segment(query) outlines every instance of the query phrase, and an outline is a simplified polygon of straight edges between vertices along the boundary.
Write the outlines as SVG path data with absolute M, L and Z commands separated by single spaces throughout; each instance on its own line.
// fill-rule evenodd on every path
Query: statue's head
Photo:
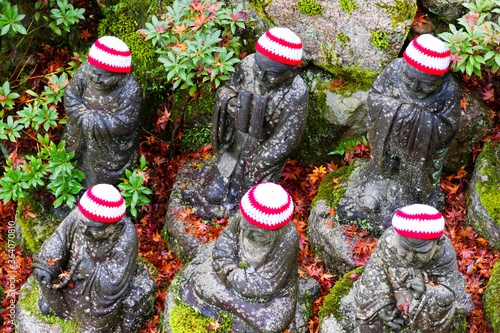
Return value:
M 91 64 L 90 69 L 87 75 L 91 84 L 98 90 L 103 91 L 110 91 L 122 84 L 127 73 L 131 72 L 131 54 L 129 49 L 125 43 L 119 38 L 111 36 L 105 36 L 98 39 L 91 47 L 88 57 L 88 62 Z
M 444 227 L 444 219 L 441 213 L 433 207 L 421 204 L 414 204 L 402 208 L 395 214 L 392 220 L 392 224 L 397 234 L 397 244 L 393 244 L 397 247 L 398 256 L 409 265 L 415 267 L 420 268 L 432 261 L 435 256 L 439 254 L 446 237 L 443 233 Z
M 447 78 L 450 61 L 451 52 L 444 42 L 429 34 L 424 34 L 413 40 L 406 49 L 404 53 L 404 58 L 405 62 L 398 76 L 412 97 L 419 99 L 424 99 L 435 93 L 439 92 Z
M 242 215 L 239 239 L 242 258 L 246 263 L 255 267 L 262 263 L 270 252 L 275 246 L 279 246 L 278 242 L 283 228 L 292 218 L 294 210 L 293 202 L 291 197 L 283 187 L 274 183 L 267 182 L 257 184 L 244 195 L 240 203 L 240 208 Z
M 88 241 L 94 242 L 98 242 L 118 237 L 124 224 L 123 218 L 125 214 L 126 208 L 124 200 L 121 194 L 116 187 L 108 184 L 98 184 L 87 190 L 80 200 L 78 205 L 80 214 L 79 219 L 79 227 Z
M 259 83 L 266 88 L 271 88 L 276 87 L 283 83 L 287 85 L 291 84 L 296 76 L 299 72 L 302 59 L 302 44 L 300 38 L 288 28 L 272 28 L 260 37 L 256 45 L 254 72 Z

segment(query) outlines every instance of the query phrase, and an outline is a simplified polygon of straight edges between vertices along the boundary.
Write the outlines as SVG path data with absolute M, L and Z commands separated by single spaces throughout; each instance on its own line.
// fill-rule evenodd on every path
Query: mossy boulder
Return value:
M 19 244 L 25 249 L 36 254 L 39 251 L 42 244 L 53 232 L 63 219 L 56 216 L 49 212 L 48 207 L 44 207 L 40 200 L 36 200 L 34 196 L 29 195 L 18 200 L 18 205 L 15 218 L 16 226 L 18 232 L 16 234 Z
M 345 236 L 339 220 L 331 212 L 335 210 L 338 202 L 345 192 L 347 185 L 347 181 L 354 168 L 354 162 L 351 165 L 342 167 L 326 176 L 319 188 L 316 196 L 312 203 L 312 207 L 308 221 L 308 234 L 310 243 L 314 249 L 317 256 L 324 260 L 325 264 L 333 271 L 340 274 L 355 268 L 355 264 L 353 260 L 351 251 L 352 245 L 349 239 Z
M 467 206 L 468 220 L 478 234 L 489 242 L 491 246 L 500 249 L 500 155 L 499 146 L 490 141 L 485 144 L 476 161 L 476 166 L 469 187 L 469 196 Z
M 290 0 L 269 0 L 265 1 L 247 0 L 230 0 L 233 5 L 241 4 L 252 7 L 250 14 L 256 21 L 258 35 L 263 34 L 269 26 L 277 26 L 290 28 L 302 39 L 305 60 L 321 63 L 328 63 L 325 51 L 334 54 L 340 65 L 349 67 L 361 64 L 361 69 L 369 69 L 373 71 L 377 71 L 383 68 L 385 64 L 398 55 L 402 47 L 408 30 L 413 20 L 417 7 L 417 0 L 397 0 L 389 2 L 382 0 L 369 1 L 355 0 L 306 1 Z M 380 48 L 372 43 L 371 33 L 378 31 L 382 36 L 385 32 L 386 48 Z M 340 33 L 349 39 L 341 39 L 335 37 Z
M 500 332 L 500 272 L 500 260 L 494 266 L 484 295 L 485 307 L 486 318 L 490 323 L 495 333 Z

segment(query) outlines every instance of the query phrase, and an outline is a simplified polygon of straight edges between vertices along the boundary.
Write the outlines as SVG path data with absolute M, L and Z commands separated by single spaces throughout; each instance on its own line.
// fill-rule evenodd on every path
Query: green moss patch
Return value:
M 25 286 L 22 287 L 21 291 L 24 295 L 24 297 L 19 299 L 19 303 L 23 308 L 25 310 L 31 313 L 32 315 L 46 323 L 52 325 L 56 325 L 60 327 L 63 333 L 77 333 L 81 332 L 81 323 L 74 319 L 70 321 L 65 321 L 59 317 L 53 316 L 44 316 L 42 315 L 38 306 L 39 292 L 40 292 L 38 283 L 34 278 L 30 278 L 31 284 L 31 288 L 29 289 Z
M 393 15 L 390 20 L 394 22 L 392 28 L 394 30 L 398 24 L 401 24 L 405 29 L 407 21 L 412 22 L 415 16 L 417 9 L 417 1 L 413 0 L 394 0 L 394 4 L 374 4 L 378 7 Z M 408 32 L 409 28 L 407 28 L 406 33 Z
M 371 40 L 372 44 L 378 48 L 380 50 L 386 49 L 388 47 L 389 43 L 387 39 L 386 40 L 387 35 L 386 32 L 385 32 L 379 30 L 371 32 Z
M 30 196 L 23 197 L 19 199 L 16 214 L 16 219 L 21 228 L 23 240 L 21 245 L 28 250 L 37 254 L 43 242 L 50 236 L 60 223 L 62 220 L 59 218 L 50 214 L 46 213 L 42 205 L 33 196 L 29 195 Z M 37 216 L 33 218 L 26 215 L 26 209 L 31 213 Z
M 353 0 L 340 0 L 339 2 L 339 6 L 351 16 L 352 12 L 353 11 L 358 8 L 358 7 L 355 1 Z
M 315 1 L 316 0 L 302 0 L 298 2 L 297 1 L 297 6 L 302 14 L 310 16 L 321 16 L 323 13 L 323 6 Z
M 354 170 L 354 161 L 352 163 L 326 175 L 323 181 L 318 190 L 316 197 L 312 200 L 311 206 L 314 207 L 315 203 L 320 200 L 325 200 L 328 206 L 335 209 L 338 203 L 342 197 L 345 193 L 347 186 L 347 182 L 350 176 Z
M 354 282 L 353 280 L 349 279 L 349 276 L 354 273 L 358 275 L 361 275 L 363 271 L 363 267 L 357 267 L 354 271 L 344 274 L 343 278 L 336 283 L 331 289 L 329 293 L 325 298 L 323 305 L 319 310 L 318 314 L 320 322 L 324 319 L 332 315 L 338 320 L 340 320 L 341 316 L 339 312 L 340 302 L 342 298 L 348 294 Z
M 481 153 L 480 158 L 484 161 L 483 164 L 487 166 L 481 169 L 481 175 L 484 176 L 485 181 L 478 181 L 476 188 L 476 190 L 480 198 L 481 203 L 487 212 L 489 217 L 496 222 L 500 224 L 500 162 L 497 153 L 498 147 L 494 147 L 492 141 L 485 144 Z
M 211 319 L 196 311 L 179 299 L 175 299 L 176 306 L 171 310 L 171 314 L 169 323 L 170 327 L 174 333 L 206 333 L 210 328 L 210 331 L 221 333 L 224 332 L 231 332 L 232 320 L 228 314 L 222 314 L 218 320 Z M 216 329 L 214 329 L 217 325 L 221 325 Z
M 494 266 L 485 293 L 486 306 L 485 309 L 486 316 L 490 323 L 493 328 L 493 332 L 500 332 L 500 273 L 500 260 Z

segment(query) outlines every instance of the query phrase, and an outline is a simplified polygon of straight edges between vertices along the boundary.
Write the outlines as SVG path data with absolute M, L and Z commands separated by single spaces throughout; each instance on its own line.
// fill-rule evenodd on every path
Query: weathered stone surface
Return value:
M 470 1 L 466 0 L 421 0 L 419 3 L 425 8 L 448 21 L 452 21 L 458 18 L 465 13 L 466 8 L 462 4 Z
M 356 266 L 352 258 L 352 254 L 351 249 L 353 245 L 348 240 L 344 234 L 344 232 L 339 223 L 327 212 L 330 208 L 327 204 L 325 200 L 316 201 L 311 210 L 308 221 L 308 234 L 311 245 L 313 246 L 317 255 L 322 258 L 327 266 L 336 273 L 344 273 L 351 270 Z
M 368 108 L 367 103 L 368 91 L 358 91 L 348 96 L 346 96 L 331 92 L 326 93 L 326 105 L 328 108 L 324 114 L 325 118 L 331 123 L 340 126 L 345 126 L 346 129 L 340 138 L 340 140 L 361 136 L 365 134 L 368 122 Z
M 497 189 L 500 184 L 499 178 L 500 162 L 498 156 L 498 147 L 488 142 L 484 146 L 476 161 L 476 165 L 474 171 L 469 187 L 469 198 L 467 202 L 467 211 L 469 223 L 474 227 L 475 232 L 486 239 L 495 248 L 500 249 L 500 225 L 498 221 L 498 206 L 496 203 L 500 198 L 500 191 Z M 487 211 L 482 202 L 483 200 L 488 206 L 493 208 L 493 211 Z
M 472 148 L 480 143 L 482 139 L 490 134 L 494 125 L 494 121 L 490 115 L 491 108 L 486 105 L 478 95 L 472 92 L 461 92 L 461 100 L 466 99 L 468 104 L 465 110 L 461 108 L 460 124 L 457 134 L 450 145 L 443 166 L 443 170 L 448 173 L 453 173 L 459 170 L 463 166 L 470 162 L 472 155 Z
M 377 230 L 384 230 L 390 226 L 390 220 L 398 208 L 414 203 L 422 203 L 441 208 L 444 203 L 444 196 L 440 190 L 440 179 L 442 166 L 449 146 L 459 127 L 460 111 L 459 86 L 449 73 L 434 75 L 418 70 L 403 59 L 396 59 L 381 73 L 371 88 L 368 99 L 370 125 L 368 129 L 368 141 L 370 145 L 372 160 L 352 174 L 346 192 L 338 204 L 338 211 L 339 218 L 352 221 L 367 219 Z M 424 35 L 421 40 L 434 41 L 432 36 Z
M 259 2 L 259 10 L 250 12 L 257 21 L 258 34 L 263 33 L 271 22 L 277 26 L 289 28 L 300 36 L 304 47 L 304 57 L 308 60 L 319 62 L 325 61 L 322 45 L 331 51 L 328 52 L 337 54 L 340 63 L 345 66 L 353 66 L 361 62 L 361 69 L 380 70 L 388 61 L 399 53 L 405 39 L 407 29 L 409 28 L 416 10 L 416 0 L 406 0 L 400 1 L 401 5 L 398 10 L 395 0 L 385 1 L 381 0 L 369 1 L 354 0 L 346 3 L 355 3 L 358 8 L 352 9 L 350 14 L 340 7 L 338 0 L 315 1 L 323 7 L 322 14 L 311 16 L 301 14 L 296 0 L 273 0 L 263 4 Z M 380 31 L 387 34 L 388 48 L 380 50 L 372 42 L 370 33 Z M 231 0 L 231 3 L 236 4 L 242 3 L 245 7 L 253 3 L 249 0 Z M 390 13 L 385 9 L 380 8 L 376 5 L 392 7 L 395 14 Z M 350 38 L 347 42 L 339 40 L 339 34 Z
M 322 320 L 321 324 L 320 322 L 320 328 L 319 333 L 346 333 L 346 331 L 338 322 L 336 318 L 332 315 Z
M 354 295 L 353 300 L 341 304 L 349 303 L 354 312 L 356 320 L 356 328 L 360 333 L 369 332 L 381 332 L 386 325 L 398 329 L 407 329 L 411 332 L 421 331 L 425 332 L 448 333 L 455 327 L 463 325 L 465 319 L 472 311 L 473 307 L 471 297 L 465 291 L 465 279 L 457 268 L 456 253 L 449 239 L 444 234 L 438 238 L 425 240 L 401 236 L 391 226 L 380 238 L 378 244 L 364 268 L 362 275 L 354 284 L 350 292 Z M 401 311 L 401 307 L 408 304 L 408 311 Z

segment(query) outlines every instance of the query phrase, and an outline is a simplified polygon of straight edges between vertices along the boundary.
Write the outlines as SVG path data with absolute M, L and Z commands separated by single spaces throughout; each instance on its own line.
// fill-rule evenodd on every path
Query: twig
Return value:
M 145 129 L 142 125 L 141 127 L 143 131 L 144 130 L 147 133 L 154 137 L 157 140 L 161 142 L 166 144 L 170 144 L 170 143 L 159 138 L 154 134 Z

